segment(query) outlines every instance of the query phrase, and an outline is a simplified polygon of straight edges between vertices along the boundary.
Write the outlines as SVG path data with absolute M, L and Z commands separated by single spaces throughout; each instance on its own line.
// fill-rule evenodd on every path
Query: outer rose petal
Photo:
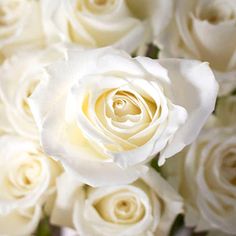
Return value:
M 161 80 L 165 89 L 166 89 L 167 93 L 174 104 L 184 107 L 187 111 L 188 117 L 183 126 L 179 128 L 172 139 L 161 153 L 159 161 L 159 166 L 165 163 L 165 159 L 172 156 L 183 149 L 187 145 L 195 140 L 207 119 L 214 109 L 218 89 L 218 85 L 210 68 L 207 63 L 202 63 L 198 61 L 178 59 L 162 59 L 156 61 L 168 70 L 169 82 L 166 78 Z M 159 74 L 158 68 L 153 60 L 142 58 L 138 58 L 138 60 L 147 71 L 154 75 L 158 76 Z
M 43 19 L 43 27 L 49 42 L 54 42 L 59 40 L 79 44 L 86 47 L 93 47 L 93 48 L 112 45 L 113 46 L 127 51 L 132 52 L 147 42 L 151 42 L 153 38 L 161 33 L 168 24 L 173 14 L 173 4 L 171 0 L 130 0 L 114 1 L 115 9 L 97 14 L 87 9 L 75 10 L 74 1 L 57 0 L 53 3 L 49 0 L 42 0 L 41 4 Z M 70 22 L 71 28 L 68 27 L 68 22 Z
M 3 235 L 19 236 L 26 235 L 32 235 L 37 227 L 41 218 L 42 215 L 41 206 L 37 205 L 32 209 L 29 209 L 30 212 L 30 217 L 28 216 L 24 216 L 21 212 L 15 211 L 7 215 L 0 215 L 0 234 Z M 28 209 L 20 209 L 20 211 L 27 211 Z

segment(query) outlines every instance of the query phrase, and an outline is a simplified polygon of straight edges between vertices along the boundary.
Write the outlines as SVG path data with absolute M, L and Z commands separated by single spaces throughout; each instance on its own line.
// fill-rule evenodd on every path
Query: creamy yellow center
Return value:
M 138 197 L 133 193 L 129 191 L 123 191 L 115 192 L 103 198 L 97 203 L 95 204 L 95 208 L 101 217 L 106 221 L 111 222 L 109 223 L 127 224 L 131 224 L 139 222 L 144 216 L 145 214 L 145 209 L 143 204 Z

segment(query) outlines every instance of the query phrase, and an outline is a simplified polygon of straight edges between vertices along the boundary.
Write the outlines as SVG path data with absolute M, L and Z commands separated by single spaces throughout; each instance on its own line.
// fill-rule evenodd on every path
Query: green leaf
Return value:
M 153 160 L 152 158 L 151 165 L 156 171 L 160 173 L 161 171 L 160 165 L 159 167 L 158 164 L 158 159 L 156 156 Z
M 38 227 L 35 235 L 38 236 L 53 236 L 51 228 L 49 223 L 49 219 L 48 218 L 44 218 L 40 223 Z
M 159 54 L 160 49 L 153 44 L 149 44 L 148 46 L 148 50 L 147 51 L 146 56 L 151 58 L 153 59 L 157 59 Z

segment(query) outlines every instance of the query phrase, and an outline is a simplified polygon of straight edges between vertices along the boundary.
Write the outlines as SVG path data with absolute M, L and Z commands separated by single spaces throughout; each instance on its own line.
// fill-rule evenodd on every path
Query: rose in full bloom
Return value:
M 133 183 L 126 185 L 121 185 L 115 186 L 94 188 L 78 182 L 71 174 L 65 173 L 58 178 L 57 185 L 57 196 L 51 217 L 51 221 L 56 224 L 63 226 L 70 226 L 76 229 L 78 235 L 83 236 L 94 236 L 92 235 L 109 236 L 111 235 L 118 236 L 124 235 L 129 236 L 137 235 L 138 236 L 151 235 L 167 236 L 171 226 L 177 214 L 182 213 L 182 200 L 170 185 L 154 170 L 150 169 L 144 176 Z
M 39 46 L 44 45 L 44 40 L 40 8 L 39 2 L 34 0 L 1 0 L 0 5 L 0 51 L 4 56 L 8 56 L 14 53 L 16 49 L 24 47 Z
M 47 67 L 47 74 L 30 98 L 29 102 L 40 131 L 41 142 L 44 150 L 47 154 L 63 162 L 64 166 L 77 174 L 81 181 L 91 185 L 118 184 L 132 182 L 148 169 L 145 165 L 155 155 L 160 154 L 159 161 L 160 166 L 164 163 L 165 159 L 172 156 L 194 140 L 207 118 L 214 108 L 215 101 L 218 87 L 212 72 L 206 63 L 174 59 L 158 61 L 143 57 L 132 58 L 124 52 L 108 48 L 84 51 L 69 50 L 66 59 Z
M 22 136 L 36 140 L 38 140 L 38 131 L 29 106 L 28 103 L 28 98 L 32 93 L 43 76 L 44 74 L 43 67 L 64 56 L 62 46 L 54 46 L 43 50 L 22 51 L 7 59 L 0 67 L 0 73 L 1 77 L 0 82 L 0 128 L 7 132 L 13 131 Z
M 60 174 L 61 170 L 57 163 L 43 154 L 38 144 L 18 136 L 8 135 L 4 135 L 0 137 L 0 197 L 0 235 L 31 235 L 37 226 L 42 215 L 42 208 L 51 194 L 55 191 L 55 183 L 56 177 Z
M 217 229 L 225 233 L 232 234 L 236 232 L 235 220 L 236 216 L 236 130 L 236 126 L 231 126 L 225 127 L 221 126 L 204 130 L 195 143 L 194 143 L 186 150 L 173 159 L 168 161 L 164 167 L 166 176 L 168 176 L 169 180 L 178 190 L 184 199 L 186 207 L 186 225 L 192 227 L 196 227 L 195 230 L 200 231 Z
M 211 67 L 214 71 L 216 77 L 220 83 L 220 95 L 226 94 L 236 88 L 236 9 L 236 5 L 235 1 L 229 0 L 179 0 L 176 5 L 175 16 L 165 33 L 161 37 L 157 39 L 157 44 L 163 48 L 162 57 L 183 57 L 196 59 L 209 62 Z
M 129 52 L 133 52 L 135 50 L 141 45 L 147 42 L 151 42 L 155 35 L 158 35 L 165 27 L 168 23 L 172 15 L 172 0 L 93 0 L 89 1 L 85 0 L 53 0 L 41 0 L 43 18 L 45 34 L 48 36 L 49 42 L 58 41 L 70 42 L 87 47 L 101 47 L 111 45 L 113 45 Z

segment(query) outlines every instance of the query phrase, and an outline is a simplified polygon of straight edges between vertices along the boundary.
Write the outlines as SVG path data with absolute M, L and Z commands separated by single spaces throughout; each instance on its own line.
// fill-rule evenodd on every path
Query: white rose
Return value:
M 0 50 L 3 54 L 7 56 L 15 52 L 13 51 L 20 47 L 40 46 L 44 44 L 43 37 L 43 33 L 41 15 L 39 2 L 34 0 L 1 0 L 0 3 Z
M 47 157 L 41 152 L 38 144 L 18 136 L 8 135 L 4 135 L 0 137 L 0 197 L 0 235 L 30 235 L 29 231 L 34 230 L 41 217 L 41 208 L 55 189 L 55 184 L 56 176 L 60 174 L 61 169 L 54 161 Z
M 235 220 L 236 216 L 236 170 L 235 166 L 236 160 L 236 126 L 225 128 L 214 128 L 205 130 L 198 138 L 196 142 L 189 147 L 185 152 L 179 153 L 177 157 L 167 162 L 164 168 L 169 180 L 179 191 L 184 199 L 186 206 L 186 222 L 187 226 L 194 227 L 196 231 L 200 231 L 216 229 L 229 234 L 234 234 L 236 230 Z
M 128 185 L 121 185 L 115 186 L 94 188 L 77 182 L 69 173 L 65 173 L 57 179 L 57 196 L 51 217 L 51 221 L 56 224 L 64 226 L 73 226 L 81 236 L 93 236 L 95 235 L 108 236 L 112 235 L 117 236 L 126 235 L 149 236 L 153 235 L 166 236 L 177 214 L 182 213 L 182 203 L 181 199 L 176 193 L 160 175 L 151 168 L 144 176 L 133 183 Z
M 42 210 L 40 205 L 36 203 L 36 205 L 29 208 L 20 208 L 19 210 L 15 209 L 11 213 L 2 215 L 0 213 L 0 232 L 1 236 L 31 236 L 35 234 L 32 234 L 36 229 L 42 217 Z
M 39 50 L 21 52 L 16 54 L 5 61 L 0 67 L 0 72 L 1 76 L 0 83 L 0 101 L 3 100 L 0 104 L 0 130 L 2 127 L 3 130 L 8 132 L 13 130 L 19 134 L 28 138 L 34 139 L 38 139 L 38 131 L 29 106 L 28 103 L 28 98 L 34 90 L 37 85 L 41 79 L 44 75 L 43 67 L 62 57 L 63 57 L 62 49 L 58 46 L 56 46 L 41 51 Z
M 62 161 L 65 167 L 75 172 L 82 181 L 93 186 L 108 184 L 132 182 L 148 169 L 144 164 L 160 152 L 159 164 L 162 165 L 168 157 L 172 156 L 194 140 L 207 118 L 214 108 L 217 91 L 217 85 L 213 75 L 207 64 L 196 61 L 177 60 L 173 59 L 160 61 L 142 57 L 132 58 L 126 53 L 108 48 L 84 51 L 69 50 L 66 60 L 54 64 L 47 69 L 47 75 L 34 92 L 29 100 L 30 105 L 40 130 L 41 141 L 44 151 L 55 158 Z
M 151 42 L 154 36 L 160 33 L 168 23 L 172 15 L 172 0 L 93 0 L 89 1 L 85 0 L 54 0 L 53 2 L 50 0 L 41 0 L 43 19 L 45 32 L 50 41 L 60 40 L 75 43 L 87 47 L 100 47 L 112 45 L 131 52 L 138 48 L 138 46 L 146 42 Z
M 220 83 L 220 95 L 226 94 L 236 88 L 236 9 L 236 5 L 235 1 L 229 0 L 178 0 L 176 5 L 175 16 L 165 33 L 157 40 L 157 44 L 163 48 L 162 57 L 179 57 L 194 58 L 199 60 L 208 61 L 213 69 L 216 77 Z

